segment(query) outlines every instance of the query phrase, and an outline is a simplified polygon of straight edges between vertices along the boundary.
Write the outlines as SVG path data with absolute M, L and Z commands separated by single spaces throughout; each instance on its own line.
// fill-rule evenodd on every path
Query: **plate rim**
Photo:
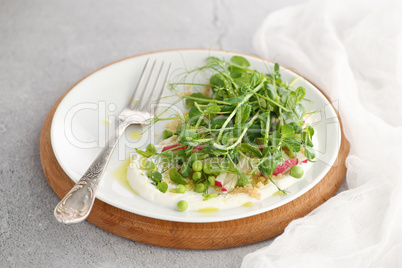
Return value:
M 171 221 L 187 223 L 205 223 L 222 222 L 235 220 L 253 216 L 277 209 L 291 202 L 305 194 L 319 183 L 328 173 L 338 157 L 341 148 L 342 138 L 342 125 L 338 111 L 333 106 L 330 100 L 324 92 L 307 78 L 288 68 L 281 65 L 279 66 L 297 76 L 302 78 L 313 86 L 327 101 L 336 115 L 339 123 L 338 127 L 339 131 L 339 140 L 336 154 L 330 157 L 334 159 L 319 180 L 314 180 L 306 185 L 302 190 L 295 193 L 290 197 L 285 200 L 282 200 L 270 206 L 269 210 L 262 211 L 257 213 L 254 211 L 242 213 L 243 216 L 239 217 L 231 217 L 227 219 L 223 219 L 220 217 L 201 217 L 196 220 L 192 219 L 188 219 L 185 217 L 174 220 L 162 217 L 158 218 L 149 215 L 139 214 L 129 211 L 122 207 L 109 203 L 108 199 L 96 197 L 96 198 L 109 205 L 127 212 L 159 220 Z M 65 173 L 67 174 L 66 170 L 60 162 L 54 150 L 53 144 L 52 131 L 54 119 L 59 107 L 63 100 L 76 86 L 89 77 L 98 72 L 108 67 L 126 60 L 142 57 L 148 55 L 170 52 L 179 52 L 186 51 L 203 52 L 210 51 L 208 52 L 228 53 L 245 56 L 246 57 L 253 58 L 274 64 L 274 62 L 255 55 L 251 55 L 246 53 L 217 49 L 193 48 L 185 48 L 181 49 L 169 49 L 147 52 L 126 57 L 107 64 L 99 68 L 85 76 L 71 86 L 58 100 L 52 117 L 50 129 L 50 141 L 53 152 L 58 163 Z

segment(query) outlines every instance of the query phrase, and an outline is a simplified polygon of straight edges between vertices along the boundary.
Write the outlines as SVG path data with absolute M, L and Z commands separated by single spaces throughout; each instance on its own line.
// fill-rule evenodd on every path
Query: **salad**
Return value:
M 275 64 L 271 72 L 265 73 L 252 69 L 246 58 L 234 55 L 229 61 L 214 57 L 207 58 L 205 66 L 186 72 L 183 81 L 170 84 L 171 89 L 177 97 L 177 102 L 184 101 L 187 111 L 184 115 L 171 118 L 154 117 L 152 123 L 169 120 L 162 134 L 164 140 L 159 144 L 149 144 L 145 150 L 135 149 L 141 157 L 139 168 L 130 176 L 140 175 L 147 179 L 145 184 L 150 185 L 161 195 L 178 194 L 176 206 L 179 211 L 187 210 L 191 201 L 185 199 L 185 194 L 190 193 L 207 202 L 213 199 L 244 194 L 255 200 L 261 200 L 260 189 L 269 184 L 274 185 L 280 194 L 286 194 L 286 190 L 278 186 L 277 181 L 287 174 L 295 178 L 301 178 L 304 173 L 303 165 L 314 161 L 313 141 L 314 129 L 304 120 L 308 114 L 304 105 L 306 90 L 302 87 L 293 88 L 296 81 L 282 81 L 279 65 Z M 206 83 L 187 82 L 190 75 L 207 77 Z M 129 184 L 134 187 L 135 182 Z

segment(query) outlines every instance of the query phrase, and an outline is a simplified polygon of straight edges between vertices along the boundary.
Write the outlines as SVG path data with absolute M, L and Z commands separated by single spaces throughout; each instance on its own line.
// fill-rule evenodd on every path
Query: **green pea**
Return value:
M 215 177 L 213 176 L 209 176 L 208 179 L 208 183 L 210 186 L 214 186 L 215 184 Z
M 201 171 L 203 168 L 203 164 L 200 160 L 196 160 L 192 165 L 193 170 L 197 172 Z
M 187 210 L 188 206 L 188 203 L 184 200 L 182 200 L 177 203 L 177 207 L 178 211 L 182 212 L 183 211 Z
M 202 177 L 202 173 L 200 172 L 194 172 L 192 176 L 192 180 L 195 182 L 199 181 Z
M 189 165 L 183 164 L 180 170 L 180 174 L 185 178 L 188 178 L 189 177 L 191 172 L 191 168 L 188 166 Z
M 210 174 L 212 174 L 211 168 L 211 164 L 207 162 L 208 163 L 204 163 L 203 168 L 203 172 L 209 175 Z
M 162 133 L 162 135 L 163 139 L 167 139 L 173 136 L 173 132 L 171 130 L 167 129 L 165 129 Z
M 150 143 L 150 144 L 147 145 L 146 151 L 154 154 L 155 153 L 157 152 L 155 146 L 156 145 L 154 145 Z
M 185 193 L 186 191 L 186 187 L 183 185 L 178 185 L 178 187 L 176 189 L 176 193 Z
M 194 191 L 198 193 L 202 193 L 205 192 L 206 188 L 207 188 L 205 184 L 204 183 L 200 183 L 198 184 L 197 184 L 195 189 Z
M 290 170 L 290 175 L 296 178 L 300 178 L 304 175 L 304 171 L 302 167 L 298 165 L 294 165 L 296 166 L 292 166 L 292 168 Z

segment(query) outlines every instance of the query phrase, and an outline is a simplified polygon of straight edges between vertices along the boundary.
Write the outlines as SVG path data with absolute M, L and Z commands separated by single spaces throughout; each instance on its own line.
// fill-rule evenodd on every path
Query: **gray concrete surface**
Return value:
M 29 1 L 16 0 L 12 1 L 0 0 L 0 166 L 0 267 L 219 267 L 238 267 L 245 255 L 271 243 L 271 240 L 232 249 L 195 251 L 162 248 L 131 241 L 106 232 L 87 222 L 70 226 L 59 224 L 53 217 L 53 209 L 59 200 L 48 184 L 41 167 L 39 148 L 39 141 L 42 124 L 50 108 L 60 95 L 82 77 L 104 65 L 115 60 L 140 53 L 173 48 L 221 48 L 253 54 L 252 36 L 265 16 L 278 8 L 297 3 L 302 0 L 275 1 L 271 0 L 207 0 L 201 1 L 189 0 L 107 1 L 103 0 L 77 1 L 53 1 L 49 0 Z

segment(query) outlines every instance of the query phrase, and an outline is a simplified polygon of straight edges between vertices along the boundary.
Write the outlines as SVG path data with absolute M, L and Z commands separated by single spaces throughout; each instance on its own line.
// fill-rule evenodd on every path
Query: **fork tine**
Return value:
M 146 110 L 150 106 L 152 99 L 153 94 L 152 94 L 155 89 L 157 88 L 160 81 L 162 70 L 165 62 L 162 62 L 161 66 L 160 66 L 156 81 L 153 87 L 153 89 L 147 100 L 143 102 L 143 107 L 142 105 L 141 110 Z
M 166 84 L 168 80 L 170 74 L 172 63 L 170 63 L 168 69 L 167 73 L 165 77 L 165 81 L 163 83 L 162 88 L 158 96 L 157 100 L 157 104 L 159 104 L 160 101 L 163 93 L 166 86 Z
M 155 59 L 154 62 L 153 62 L 151 70 L 149 74 L 148 79 L 145 86 L 139 99 L 142 102 L 143 99 L 150 83 L 150 82 L 152 79 L 155 67 L 156 61 Z M 136 110 L 137 109 L 139 108 L 139 103 L 138 103 L 134 105 L 132 109 Z
M 141 74 L 139 81 L 138 81 L 135 89 L 130 101 L 128 105 L 128 108 L 133 109 L 133 108 L 135 104 L 135 97 L 139 88 L 142 83 L 146 69 L 147 69 L 149 62 L 149 58 L 148 58 L 144 67 Z

